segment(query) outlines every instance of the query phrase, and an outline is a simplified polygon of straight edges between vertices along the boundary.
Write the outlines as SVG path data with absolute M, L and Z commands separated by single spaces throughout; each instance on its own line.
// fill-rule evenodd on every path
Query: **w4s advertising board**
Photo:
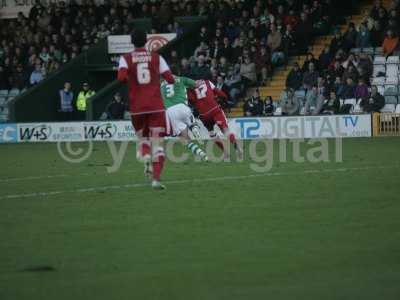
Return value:
M 371 115 L 334 115 L 336 116 L 284 117 L 258 118 L 233 118 L 228 120 L 231 131 L 240 139 L 290 139 L 313 138 L 335 138 L 358 137 L 371 137 Z M 97 122 L 32 123 L 8 124 L 0 124 L 0 143 L 25 142 L 58 142 L 68 141 L 72 142 L 79 141 L 133 141 L 136 139 L 134 129 L 130 121 L 101 121 Z M 204 140 L 208 138 L 206 130 L 201 126 Z

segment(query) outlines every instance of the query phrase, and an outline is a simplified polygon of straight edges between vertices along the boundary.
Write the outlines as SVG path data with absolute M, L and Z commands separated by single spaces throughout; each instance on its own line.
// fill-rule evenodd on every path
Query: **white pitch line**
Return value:
M 80 173 L 78 174 L 56 174 L 52 175 L 32 176 L 18 177 L 4 178 L 0 178 L 0 183 L 4 183 L 22 181 L 36 180 L 49 179 L 59 178 L 83 176 L 99 176 L 97 175 L 103 176 L 114 175 L 117 173 Z M 319 172 L 319 170 L 306 170 L 302 172 L 306 173 L 304 174 Z M 369 168 L 379 168 L 382 166 L 376 165 L 377 166 L 370 165 L 366 166 Z M 133 170 L 128 170 L 120 173 L 132 173 L 135 171 Z M 394 164 L 389 167 L 395 166 L 399 166 L 400 168 L 400 164 Z M 339 171 L 340 173 L 340 168 L 336 169 L 338 173 Z M 355 169 L 357 168 L 353 168 L 351 169 Z
M 375 169 L 383 169 L 398 168 L 398 165 L 394 164 L 389 166 L 369 166 L 349 168 L 312 169 L 295 172 L 270 172 L 255 174 L 232 176 L 213 177 L 197 179 L 186 179 L 165 181 L 164 183 L 168 185 L 188 184 L 221 181 L 226 181 L 246 179 L 275 176 L 286 176 L 306 174 L 340 173 L 351 171 L 361 171 Z M 133 184 L 115 185 L 82 188 L 66 190 L 37 192 L 22 194 L 12 194 L 0 196 L 0 200 L 9 199 L 27 198 L 44 197 L 69 193 L 83 193 L 103 191 L 114 190 L 119 190 L 133 188 L 150 187 L 150 183 L 137 183 Z

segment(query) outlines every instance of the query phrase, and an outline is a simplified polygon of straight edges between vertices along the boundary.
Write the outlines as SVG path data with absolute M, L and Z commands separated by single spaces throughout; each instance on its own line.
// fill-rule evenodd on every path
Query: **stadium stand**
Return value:
M 350 112 L 359 113 L 363 111 L 360 105 L 361 99 L 367 96 L 369 85 L 377 85 L 379 94 L 387 96 L 398 96 L 397 92 L 399 60 L 398 55 L 384 55 L 384 48 L 385 40 L 390 39 L 398 43 L 397 30 L 399 5 L 397 1 L 375 1 L 375 3 L 366 3 L 360 9 L 361 13 L 350 17 L 348 26 L 341 25 L 336 31 L 335 35 L 319 36 L 309 48 L 310 53 L 306 56 L 302 55 L 289 58 L 289 64 L 277 70 L 274 74 L 271 81 L 259 88 L 261 97 L 272 96 L 275 108 L 281 105 L 277 100 L 286 99 L 284 90 L 288 86 L 294 88 L 296 97 L 300 98 L 300 103 L 305 104 L 306 94 L 312 93 L 312 89 L 303 86 L 312 83 L 318 88 L 318 74 L 321 80 L 325 79 L 325 83 L 320 87 L 327 91 L 322 91 L 325 103 L 329 101 L 329 91 L 333 90 L 341 99 L 352 98 L 357 98 L 356 103 L 346 101 L 345 106 L 341 105 L 341 112 Z M 384 107 L 384 111 L 390 111 L 395 110 L 393 102 Z M 309 66 L 311 61 L 317 68 L 316 72 L 310 73 Z M 243 115 L 242 109 L 238 107 L 232 115 L 237 116 Z M 300 114 L 305 113 L 305 108 L 299 110 Z M 394 46 L 391 51 L 397 51 L 398 47 Z M 388 21 L 383 15 L 391 16 Z M 280 109 L 274 115 L 280 115 Z M 302 76 L 303 82 L 299 82 Z M 322 110 L 315 113 L 323 113 Z M 380 14 L 375 13 L 380 10 Z
M 8 120 L 7 102 L 26 89 L 36 84 L 58 70 L 61 65 L 73 59 L 110 34 L 125 34 L 130 32 L 130 24 L 136 18 L 151 18 L 156 25 L 151 32 L 174 32 L 182 36 L 183 28 L 173 19 L 178 16 L 193 15 L 207 15 L 208 23 L 200 29 L 198 46 L 191 56 L 178 57 L 175 50 L 170 55 L 171 64 L 179 74 L 195 78 L 207 77 L 224 88 L 230 98 L 224 105 L 233 117 L 244 115 L 241 99 L 247 95 L 253 95 L 253 87 L 259 86 L 260 97 L 272 96 L 275 111 L 284 88 L 287 77 L 295 63 L 302 66 L 298 74 L 307 75 L 300 84 L 317 84 L 318 76 L 331 68 L 333 56 L 341 55 L 340 59 L 346 66 L 345 71 L 341 70 L 344 82 L 348 76 L 354 81 L 344 85 L 344 91 L 350 95 L 358 82 L 359 70 L 347 70 L 348 60 L 354 60 L 346 52 L 351 48 L 359 61 L 362 53 L 368 56 L 385 51 L 396 45 L 396 33 L 391 37 L 383 38 L 382 32 L 397 22 L 397 4 L 386 14 L 391 16 L 386 23 L 379 2 L 374 6 L 368 2 L 360 8 L 361 14 L 351 16 L 349 30 L 342 24 L 335 35 L 330 34 L 341 19 L 334 16 L 348 14 L 352 4 L 338 6 L 329 0 L 321 1 L 288 1 L 204 2 L 172 2 L 170 7 L 166 1 L 134 2 L 96 5 L 93 0 L 79 6 L 75 3 L 58 2 L 45 7 L 37 2 L 26 19 L 21 13 L 16 20 L 1 20 L 0 43 L 0 89 L 6 91 L 0 99 L 1 121 Z M 394 60 L 382 62 L 380 56 L 375 56 L 373 84 L 379 84 L 379 93 L 384 85 L 397 84 L 392 80 L 398 73 L 398 66 Z M 308 113 L 305 107 L 307 95 L 302 90 L 294 89 L 301 105 L 299 112 Z M 326 85 L 333 85 L 332 80 L 325 80 L 317 93 L 327 97 L 330 89 Z M 391 76 L 383 83 L 378 75 L 384 71 Z M 310 73 L 310 61 L 317 71 Z M 365 83 L 369 84 L 369 76 L 365 75 Z M 368 47 L 368 40 L 377 47 Z M 372 12 L 363 16 L 364 11 Z M 389 0 L 384 6 L 389 7 Z M 309 107 L 315 108 L 315 103 Z

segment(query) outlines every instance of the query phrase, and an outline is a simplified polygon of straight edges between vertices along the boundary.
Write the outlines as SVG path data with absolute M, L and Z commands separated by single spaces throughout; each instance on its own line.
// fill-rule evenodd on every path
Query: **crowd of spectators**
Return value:
M 208 6 L 202 6 L 206 2 L 200 1 L 198 14 L 204 14 L 208 16 L 210 26 L 203 26 L 199 33 L 200 41 L 191 58 L 183 58 L 180 62 L 174 59 L 172 64 L 179 74 L 196 79 L 203 78 L 208 78 L 224 87 L 225 91 L 228 95 L 228 101 L 222 104 L 228 107 L 235 106 L 241 96 L 245 95 L 248 88 L 265 84 L 271 75 L 273 68 L 284 63 L 290 55 L 299 54 L 304 52 L 315 35 L 329 32 L 337 11 L 336 7 L 331 0 L 301 1 L 288 0 L 282 1 L 229 1 L 209 2 Z M 171 53 L 171 57 L 177 56 Z
M 331 0 L 296 1 L 292 0 L 279 1 L 275 0 L 222 1 L 162 0 L 103 1 L 87 0 L 78 5 L 75 1 L 64 2 L 60 1 L 54 2 L 44 7 L 37 0 L 28 17 L 19 14 L 16 20 L 0 20 L 0 89 L 23 88 L 35 85 L 51 73 L 59 69 L 60 65 L 69 61 L 109 34 L 126 34 L 131 32 L 131 24 L 135 18 L 151 18 L 153 26 L 152 32 L 175 32 L 179 37 L 184 31 L 173 18 L 180 16 L 208 16 L 207 25 L 202 27 L 199 33 L 199 44 L 191 57 L 181 59 L 175 50 L 169 56 L 169 63 L 177 73 L 196 79 L 201 78 L 208 78 L 225 89 L 230 98 L 224 105 L 231 107 L 236 104 L 240 96 L 244 95 L 248 87 L 264 84 L 269 78 L 274 67 L 285 62 L 289 55 L 304 53 L 313 37 L 318 34 L 326 34 L 341 15 L 341 5 L 337 5 Z M 315 80 L 315 73 L 307 74 L 306 84 L 312 84 Z M 350 32 L 346 36 L 346 44 L 354 33 Z M 320 65 L 314 64 L 315 71 L 320 71 Z M 385 24 L 379 24 L 383 28 L 390 24 L 390 20 Z M 377 18 L 384 20 L 378 10 Z M 359 42 L 366 43 L 364 35 Z M 388 50 L 392 44 L 387 42 Z
M 398 29 L 400 24 L 400 1 L 393 1 L 390 8 L 386 9 L 379 0 L 378 0 L 363 22 L 357 28 L 353 23 L 349 23 L 347 31 L 342 34 L 340 30 L 336 32 L 330 46 L 325 48 L 319 57 L 315 58 L 312 53 L 308 53 L 303 66 L 295 65 L 288 75 L 286 82 L 287 89 L 282 95 L 278 105 L 283 115 L 299 115 L 303 108 L 303 114 L 314 114 L 348 113 L 353 108 L 348 104 L 340 105 L 339 99 L 361 99 L 360 104 L 362 111 L 367 112 L 380 111 L 385 104 L 384 96 L 379 94 L 377 88 L 371 85 L 370 79 L 373 74 L 373 55 L 367 51 L 363 52 L 363 48 L 381 47 L 382 56 L 398 55 L 399 47 Z M 245 115 L 249 114 L 245 106 Z
M 87 0 L 78 4 L 74 1 L 56 1 L 44 6 L 38 0 L 31 10 L 27 18 L 20 12 L 17 19 L 0 19 L 0 90 L 13 88 L 22 89 L 35 85 L 51 73 L 57 71 L 61 65 L 71 60 L 100 40 L 111 34 L 129 34 L 132 29 L 131 24 L 135 18 L 151 18 L 155 27 L 151 32 L 174 32 L 181 36 L 182 28 L 172 19 L 176 16 L 191 15 L 192 11 L 188 3 L 174 1 L 174 6 L 169 6 L 168 1 L 103 1 Z

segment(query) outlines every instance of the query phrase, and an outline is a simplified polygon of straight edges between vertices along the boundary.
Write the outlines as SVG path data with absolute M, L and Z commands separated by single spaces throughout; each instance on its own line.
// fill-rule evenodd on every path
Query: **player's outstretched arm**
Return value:
M 174 84 L 175 82 L 175 80 L 171 71 L 168 65 L 165 60 L 162 56 L 159 56 L 159 72 L 164 79 L 170 84 Z
M 186 88 L 195 88 L 196 86 L 196 81 L 193 80 L 187 77 L 181 77 L 180 76 L 181 80 Z
M 228 97 L 225 92 L 219 89 L 216 88 L 213 90 L 215 95 L 221 97 L 225 99 L 229 98 Z

